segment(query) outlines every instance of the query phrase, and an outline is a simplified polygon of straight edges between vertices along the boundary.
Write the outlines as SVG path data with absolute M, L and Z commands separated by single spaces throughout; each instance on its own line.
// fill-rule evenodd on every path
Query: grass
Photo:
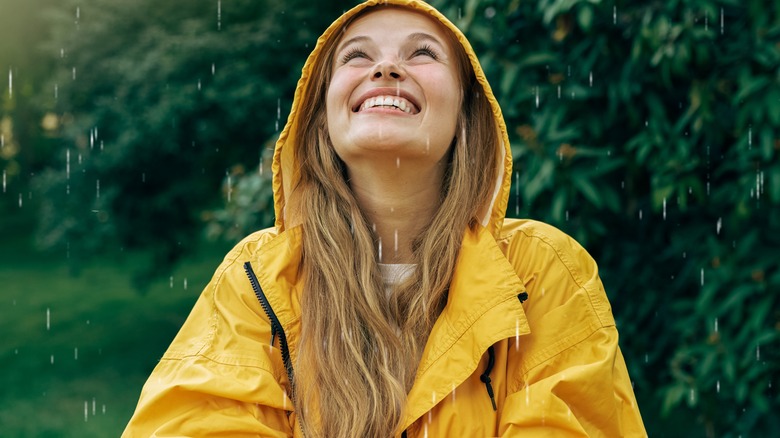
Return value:
M 124 254 L 117 251 L 85 265 L 78 276 L 71 276 L 65 254 L 40 253 L 32 248 L 31 218 L 19 213 L 0 217 L 0 333 L 4 339 L 0 343 L 0 412 L 1 436 L 26 437 L 96 437 L 119 436 L 132 413 L 145 380 L 183 322 L 196 299 L 225 253 L 225 247 L 212 245 L 185 260 L 166 278 L 153 282 L 146 293 L 140 294 L 131 284 L 132 271 L 144 257 L 144 253 Z

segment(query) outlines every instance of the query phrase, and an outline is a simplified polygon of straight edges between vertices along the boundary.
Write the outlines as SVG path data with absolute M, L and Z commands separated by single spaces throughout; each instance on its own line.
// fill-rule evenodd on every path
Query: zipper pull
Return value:
M 276 330 L 276 325 L 272 323 L 271 326 L 271 332 L 272 336 L 271 338 L 270 345 L 273 347 L 275 340 L 277 331 Z

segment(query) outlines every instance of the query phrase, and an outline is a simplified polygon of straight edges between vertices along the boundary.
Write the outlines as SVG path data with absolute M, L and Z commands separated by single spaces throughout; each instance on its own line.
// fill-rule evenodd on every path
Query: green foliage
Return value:
M 466 32 L 479 55 L 504 112 L 513 142 L 516 174 L 509 214 L 537 218 L 557 225 L 585 244 L 599 262 L 621 331 L 621 341 L 651 437 L 667 429 L 685 431 L 687 436 L 749 436 L 780 431 L 780 423 L 772 413 L 780 409 L 777 378 L 780 370 L 780 269 L 777 256 L 780 251 L 780 69 L 780 6 L 760 1 L 676 1 L 670 2 L 547 0 L 539 2 L 509 1 L 437 2 Z
M 41 101 L 59 116 L 61 145 L 56 154 L 58 164 L 38 177 L 35 188 L 42 198 L 41 241 L 48 247 L 66 247 L 75 254 L 90 255 L 106 246 L 155 247 L 157 256 L 139 279 L 165 272 L 198 238 L 201 211 L 216 202 L 221 180 L 235 163 L 252 166 L 260 160 L 262 143 L 280 128 L 282 109 L 287 107 L 303 61 L 324 25 L 318 9 L 297 7 L 304 2 L 241 1 L 213 3 L 174 1 L 169 2 L 102 0 L 72 1 L 47 9 L 52 31 L 43 48 L 57 63 Z

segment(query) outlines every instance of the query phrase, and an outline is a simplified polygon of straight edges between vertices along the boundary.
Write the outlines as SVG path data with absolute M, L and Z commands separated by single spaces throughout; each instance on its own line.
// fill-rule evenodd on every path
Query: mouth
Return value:
M 395 110 L 412 115 L 419 113 L 419 108 L 411 101 L 405 97 L 398 95 L 387 95 L 383 94 L 369 97 L 364 100 L 354 107 L 353 107 L 352 111 L 356 113 L 373 108 L 379 108 Z

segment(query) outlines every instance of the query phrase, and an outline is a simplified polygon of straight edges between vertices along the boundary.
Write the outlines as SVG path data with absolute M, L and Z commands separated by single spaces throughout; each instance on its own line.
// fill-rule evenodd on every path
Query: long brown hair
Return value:
M 377 237 L 357 203 L 345 177 L 345 165 L 335 152 L 327 130 L 325 97 L 331 75 L 331 63 L 340 32 L 331 37 L 312 66 L 310 82 L 303 94 L 295 137 L 297 141 L 296 160 L 300 165 L 300 177 L 293 192 L 297 211 L 301 212 L 303 232 L 302 275 L 304 286 L 301 304 L 301 335 L 295 367 L 296 375 L 293 397 L 296 413 L 307 436 L 346 437 L 387 437 L 399 433 L 407 393 L 411 388 L 428 335 L 446 303 L 448 290 L 463 235 L 467 227 L 477 227 L 479 215 L 490 201 L 497 176 L 499 135 L 491 106 L 475 76 L 466 53 L 451 31 L 447 28 L 456 57 L 463 97 L 456 132 L 442 186 L 441 202 L 430 223 L 412 242 L 413 261 L 417 266 L 412 276 L 394 289 L 392 299 L 388 299 L 378 266 Z M 357 17 L 375 10 L 378 6 L 366 9 L 343 24 L 341 32 Z

